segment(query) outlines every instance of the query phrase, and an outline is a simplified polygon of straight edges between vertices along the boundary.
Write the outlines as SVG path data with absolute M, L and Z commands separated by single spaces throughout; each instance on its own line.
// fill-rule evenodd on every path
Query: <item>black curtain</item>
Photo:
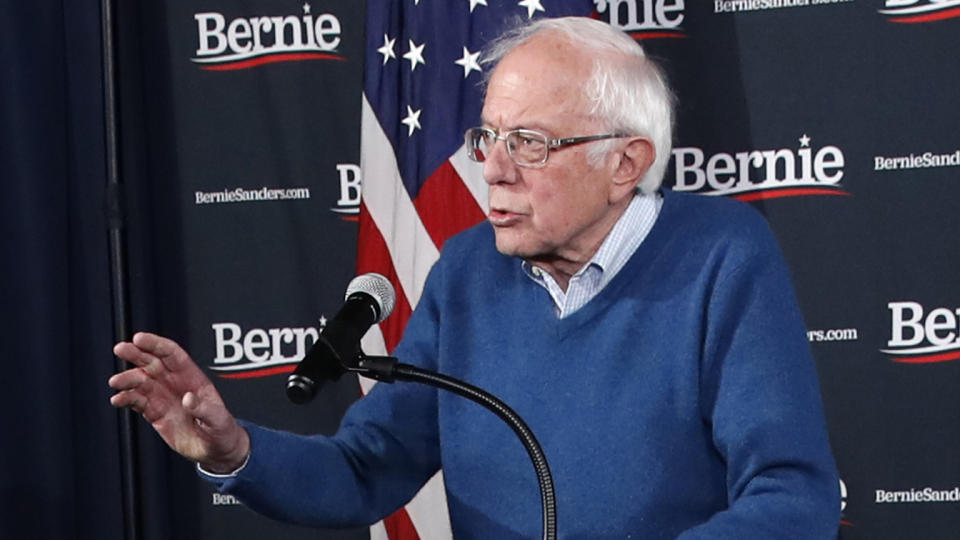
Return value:
M 109 406 L 106 380 L 113 371 L 110 279 L 105 202 L 105 159 L 99 1 L 77 0 L 73 2 L 6 2 L 0 20 L 0 66 L 4 70 L 0 94 L 0 167 L 3 189 L 0 216 L 3 251 L 0 290 L 4 312 L 2 346 L 4 364 L 1 460 L 5 470 L 0 477 L 0 538 L 45 538 L 123 539 L 123 523 L 117 413 Z

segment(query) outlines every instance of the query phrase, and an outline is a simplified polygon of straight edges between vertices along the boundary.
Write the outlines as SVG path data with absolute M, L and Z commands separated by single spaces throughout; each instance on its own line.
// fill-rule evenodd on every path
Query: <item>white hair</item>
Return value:
M 656 155 L 655 160 L 639 183 L 639 190 L 651 194 L 661 185 L 672 147 L 673 129 L 673 97 L 661 68 L 645 54 L 642 47 L 625 33 L 601 21 L 583 17 L 542 18 L 508 31 L 490 43 L 482 63 L 493 67 L 511 51 L 541 33 L 559 34 L 570 43 L 594 58 L 592 72 L 583 88 L 584 96 L 590 105 L 590 114 L 596 116 L 611 132 L 648 137 L 652 141 Z M 601 141 L 594 144 L 587 156 L 597 166 L 616 141 Z M 492 72 L 491 68 L 487 73 L 488 78 Z

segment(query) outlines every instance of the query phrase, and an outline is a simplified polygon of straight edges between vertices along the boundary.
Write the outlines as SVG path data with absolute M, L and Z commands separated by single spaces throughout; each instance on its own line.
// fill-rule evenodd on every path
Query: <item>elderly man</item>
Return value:
M 447 242 L 396 354 L 402 361 L 447 373 L 487 389 L 512 406 L 538 435 L 553 471 L 558 503 L 558 531 L 561 538 L 834 538 L 839 516 L 838 481 L 828 444 L 816 376 L 784 263 L 761 216 L 735 201 L 671 193 L 658 189 L 670 149 L 672 115 L 669 92 L 659 70 L 630 38 L 600 22 L 583 18 L 540 21 L 501 38 L 491 55 L 496 65 L 488 84 L 480 127 L 466 131 L 469 157 L 482 163 L 490 200 L 489 220 Z M 497 418 L 468 401 L 418 385 L 380 385 L 351 408 L 334 437 L 303 437 L 234 421 L 208 379 L 176 343 L 147 333 L 116 346 L 115 353 L 138 367 L 112 377 L 113 404 L 139 410 L 174 450 L 199 463 L 202 473 L 254 509 L 281 519 L 327 526 L 372 523 L 404 504 L 435 471 L 443 468 L 453 531 L 457 539 L 537 538 L 541 526 L 537 485 L 522 446 Z

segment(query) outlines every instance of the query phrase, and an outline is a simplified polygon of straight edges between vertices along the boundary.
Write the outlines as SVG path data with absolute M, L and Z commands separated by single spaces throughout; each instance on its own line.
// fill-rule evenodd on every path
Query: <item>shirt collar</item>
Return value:
M 662 196 L 659 192 L 651 194 L 636 193 L 627 208 L 614 225 L 592 258 L 573 275 L 580 276 L 592 268 L 596 268 L 604 277 L 604 284 L 618 272 L 645 238 L 655 221 L 662 203 Z M 542 282 L 545 271 L 525 261 L 521 261 L 523 270 L 533 280 Z

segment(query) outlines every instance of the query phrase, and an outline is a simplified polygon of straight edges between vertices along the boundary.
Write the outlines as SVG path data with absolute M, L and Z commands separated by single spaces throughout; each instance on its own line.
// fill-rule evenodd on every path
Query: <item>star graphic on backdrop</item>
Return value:
M 803 134 L 799 139 L 799 140 L 801 147 L 809 147 L 809 144 L 811 139 L 805 134 Z
M 488 0 L 469 0 L 470 2 L 470 7 L 469 7 L 471 14 L 477 5 L 488 6 L 487 1 Z
M 321 315 L 318 320 L 321 328 L 325 328 L 325 327 L 327 323 L 327 319 L 326 317 Z
M 407 109 L 407 116 L 400 122 L 408 126 L 408 136 L 412 136 L 413 132 L 417 129 L 422 129 L 419 121 L 419 117 L 421 113 L 421 109 L 414 111 L 408 104 Z
M 418 46 L 411 40 L 409 40 L 409 51 L 402 56 L 411 62 L 411 71 L 414 71 L 419 63 L 426 65 L 423 56 L 423 50 L 425 46 L 425 43 Z
M 481 69 L 478 63 L 478 59 L 480 55 L 480 51 L 471 54 L 465 46 L 463 48 L 463 57 L 455 62 L 454 63 L 463 67 L 464 71 L 464 78 L 467 78 L 471 71 L 475 70 L 479 72 Z
M 303 8 L 304 13 L 306 14 L 310 14 L 311 7 L 309 3 L 304 3 Z
M 521 0 L 518 4 L 519 7 L 523 7 L 527 8 L 528 12 L 528 18 L 532 18 L 533 14 L 537 11 L 545 12 L 545 10 L 541 4 L 541 0 Z
M 377 52 L 383 55 L 383 65 L 385 65 L 391 58 L 395 59 L 396 57 L 394 50 L 395 39 L 391 39 L 384 33 L 384 43 L 381 47 L 377 49 Z

